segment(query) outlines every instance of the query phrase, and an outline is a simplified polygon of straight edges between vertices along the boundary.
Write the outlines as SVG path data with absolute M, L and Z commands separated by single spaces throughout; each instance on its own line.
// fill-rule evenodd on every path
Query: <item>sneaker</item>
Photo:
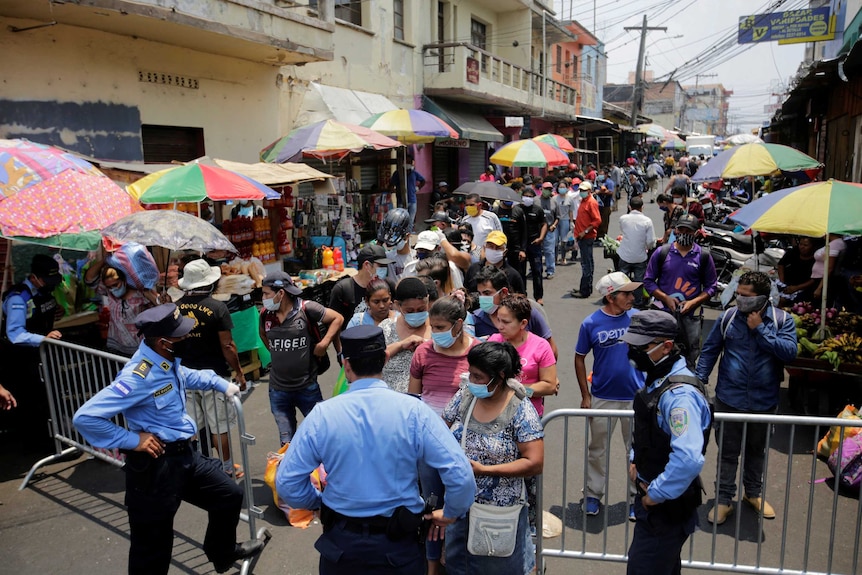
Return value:
M 594 516 L 599 514 L 600 506 L 600 501 L 598 498 L 590 497 L 586 497 L 585 502 L 585 511 L 586 515 Z
M 551 280 L 554 278 L 554 274 L 553 273 L 549 273 L 545 275 L 544 279 L 547 280 Z
M 764 519 L 774 519 L 776 515 L 774 510 L 770 504 L 760 497 L 750 497 L 746 496 L 742 499 L 756 511 L 754 512 L 760 513 Z
M 716 504 L 709 512 L 707 516 L 708 521 L 717 525 L 722 525 L 733 512 L 733 506 L 730 504 Z
M 628 520 L 631 522 L 636 522 L 635 508 L 633 503 L 629 505 Z

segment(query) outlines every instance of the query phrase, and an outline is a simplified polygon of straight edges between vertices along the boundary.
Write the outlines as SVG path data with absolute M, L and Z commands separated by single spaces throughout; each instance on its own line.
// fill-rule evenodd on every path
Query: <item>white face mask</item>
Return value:
M 263 307 L 268 311 L 277 311 L 280 307 L 280 301 L 278 302 L 275 301 L 275 296 L 272 298 L 263 298 L 262 303 Z
M 503 259 L 505 252 L 504 250 L 493 249 L 485 248 L 485 257 L 487 262 L 491 264 L 496 264 L 500 263 Z
M 673 203 L 677 205 L 681 205 L 683 202 L 683 198 L 681 197 L 674 197 L 673 199 Z
M 523 196 L 522 198 L 522 202 L 524 206 L 531 207 L 534 203 L 534 199 L 536 199 L 532 196 Z

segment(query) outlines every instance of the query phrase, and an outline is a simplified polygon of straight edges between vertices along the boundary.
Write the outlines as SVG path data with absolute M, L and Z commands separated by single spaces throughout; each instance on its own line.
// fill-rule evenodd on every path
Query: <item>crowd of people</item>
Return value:
M 356 273 L 336 283 L 326 306 L 306 299 L 288 273 L 269 273 L 263 282 L 259 332 L 270 353 L 269 400 L 280 445 L 290 444 L 275 479 L 279 495 L 293 508 L 319 509 L 324 531 L 317 543 L 321 573 L 440 573 L 442 563 L 449 573 L 531 573 L 535 568 L 535 477 L 543 471 L 545 398 L 559 393 L 558 363 L 562 359 L 543 305 L 543 281 L 553 280 L 557 264 L 581 260 L 581 277 L 572 297 L 601 296 L 601 306 L 581 322 L 572 360 L 583 409 L 634 409 L 635 419 L 591 417 L 582 512 L 596 516 L 606 504 L 607 450 L 619 422 L 629 474 L 628 519 L 635 523 L 628 573 L 679 573 L 679 549 L 694 529 L 713 411 L 705 385 L 718 362 L 715 411 L 774 414 L 785 363 L 796 357 L 796 334 L 792 319 L 769 303 L 771 280 L 761 272 L 743 273 L 736 288 L 736 306 L 723 313 L 704 341 L 702 306 L 717 290 L 713 257 L 693 241 L 704 220 L 685 190 L 684 173 L 670 180 L 663 194 L 655 184 L 645 188 L 631 166 L 569 166 L 541 179 L 504 177 L 522 201 L 489 202 L 477 195 L 466 196 L 461 207 L 441 181 L 428 229 L 412 237 L 414 214 L 408 209 L 391 209 L 379 227 L 377 240 L 359 249 Z M 210 511 L 204 550 L 219 572 L 263 549 L 262 541 L 235 542 L 241 496 L 234 479 L 242 475 L 221 432 L 202 437 L 198 430 L 226 430 L 230 411 L 207 390 L 237 396 L 246 385 L 231 336 L 232 322 L 224 304 L 210 297 L 221 272 L 203 257 L 183 262 L 179 284 L 185 295 L 175 303 L 162 304 L 157 294 L 131 288 L 122 273 L 101 256 L 86 278 L 110 300 L 109 348 L 133 357 L 111 385 L 90 399 L 76 414 L 73 423 L 90 444 L 127 453 L 127 502 L 131 528 L 130 573 L 165 573 L 170 562 L 173 517 L 183 499 Z M 738 458 L 744 450 L 743 501 L 769 520 L 777 514 L 761 494 L 767 428 L 724 424 L 712 522 L 723 523 L 734 510 Z M 7 344 L 35 349 L 45 337 L 54 337 L 49 293 L 56 276 L 55 260 L 36 257 L 30 275 L 3 300 Z M 619 248 L 620 270 L 594 278 L 593 244 L 608 233 L 608 220 L 626 193 Z M 814 268 L 807 283 L 800 280 L 799 266 L 818 267 L 814 246 L 803 241 L 779 271 L 789 291 L 822 290 Z M 348 392 L 324 401 L 318 378 L 328 367 L 330 346 L 350 385 Z M 650 189 L 665 214 L 665 229 L 659 235 L 642 209 Z M 323 464 L 328 480 L 323 490 L 309 482 L 309 474 Z M 0 386 L 0 410 L 16 408 L 16 399 Z M 411 171 L 406 185 L 421 188 L 425 179 Z M 835 263 L 820 256 L 820 278 Z M 127 429 L 111 421 L 122 412 Z M 192 439 L 206 444 L 201 453 L 192 447 Z M 841 254 L 840 237 L 830 249 Z

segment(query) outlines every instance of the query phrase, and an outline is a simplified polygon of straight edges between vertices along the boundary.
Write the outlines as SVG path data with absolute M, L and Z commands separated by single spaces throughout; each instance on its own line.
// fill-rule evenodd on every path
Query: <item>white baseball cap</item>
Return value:
M 422 249 L 432 251 L 436 249 L 440 246 L 441 242 L 439 235 L 433 231 L 427 230 L 420 233 L 417 238 L 417 241 L 414 247 L 417 249 Z
M 613 272 L 602 277 L 596 285 L 596 289 L 602 297 L 617 292 L 630 292 L 634 291 L 642 286 L 642 282 L 632 282 L 623 272 Z

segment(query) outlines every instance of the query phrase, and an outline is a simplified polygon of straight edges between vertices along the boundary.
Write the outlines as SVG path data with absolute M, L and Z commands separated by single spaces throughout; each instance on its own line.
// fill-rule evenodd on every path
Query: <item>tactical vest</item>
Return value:
M 633 402 L 634 414 L 634 429 L 633 444 L 635 456 L 634 460 L 639 476 L 649 483 L 661 474 L 667 465 L 672 450 L 670 436 L 658 424 L 657 411 L 661 396 L 666 392 L 684 385 L 692 385 L 708 400 L 708 396 L 704 387 L 695 377 L 683 375 L 671 375 L 658 387 L 649 393 L 645 385 L 636 395 Z M 691 483 L 685 491 L 678 499 L 666 501 L 661 505 L 669 514 L 683 520 L 702 503 L 702 483 L 698 475 Z M 705 455 L 712 427 L 712 411 L 711 409 L 710 424 L 703 432 L 703 441 L 702 454 Z
M 43 295 L 38 289 L 35 295 L 31 293 L 26 284 L 22 283 L 13 286 L 3 296 L 4 301 L 11 295 L 21 295 L 28 307 L 25 327 L 28 332 L 36 334 L 45 335 L 53 330 L 57 303 L 52 294 Z M 2 321 L 2 338 L 7 339 L 6 322 L 6 314 Z

